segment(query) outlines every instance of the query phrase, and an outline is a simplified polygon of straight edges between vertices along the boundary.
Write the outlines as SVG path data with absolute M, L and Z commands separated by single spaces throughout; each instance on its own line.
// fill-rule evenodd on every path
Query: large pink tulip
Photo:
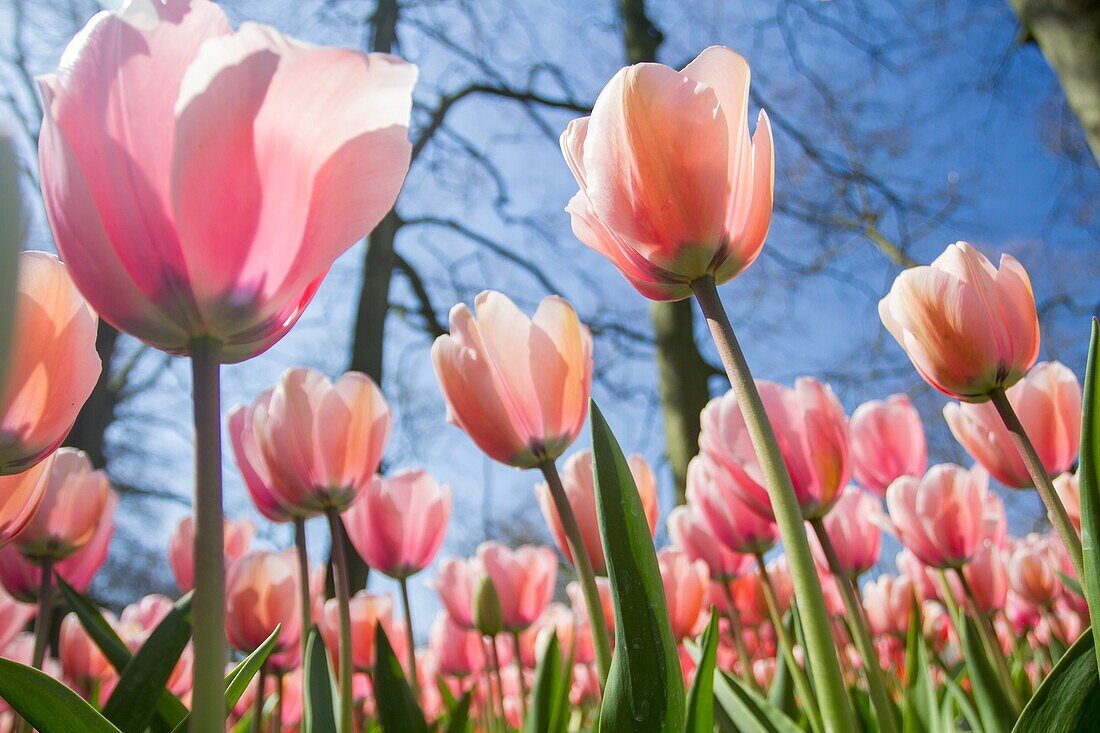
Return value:
M 0 547 L 4 546 L 30 522 L 44 497 L 53 458 L 48 458 L 20 473 L 0 476 Z
M 73 448 L 60 448 L 52 459 L 43 498 L 30 521 L 12 542 L 27 559 L 40 563 L 46 559 L 57 560 L 66 558 L 89 542 L 94 535 L 109 502 L 110 490 L 105 471 L 93 469 L 90 460 L 84 452 Z
M 330 507 L 342 512 L 357 498 L 373 479 L 389 437 L 392 419 L 390 409 L 377 385 L 366 375 L 350 371 L 334 382 L 312 369 L 295 367 L 284 372 L 273 390 L 263 393 L 249 409 L 250 415 L 242 419 L 235 413 L 233 427 L 252 428 L 252 436 L 239 438 L 244 446 L 254 439 L 255 453 L 246 450 L 244 463 L 265 477 L 264 483 L 283 512 L 264 508 L 272 516 L 308 516 L 322 513 Z M 258 507 L 267 500 L 256 499 Z
M 393 578 L 406 578 L 421 571 L 432 562 L 442 543 L 450 516 L 452 503 L 450 486 L 439 483 L 424 470 L 404 470 L 384 478 L 376 476 L 342 517 L 348 536 L 358 553 L 369 566 Z
M 687 474 L 687 501 L 710 528 L 715 538 L 728 549 L 738 554 L 763 555 L 775 545 L 779 537 L 778 529 L 773 521 L 760 516 L 757 512 L 750 509 L 743 498 L 729 471 L 705 454 L 699 454 L 689 462 Z
M 756 382 L 768 417 L 772 425 L 800 507 L 806 520 L 825 516 L 851 477 L 847 420 L 842 406 L 830 388 L 811 377 L 800 377 L 792 388 L 761 380 Z M 764 517 L 772 517 L 771 503 L 747 426 L 733 390 L 722 396 L 711 400 L 704 409 L 701 418 L 700 449 L 730 473 L 735 487 L 749 507 Z
M 594 476 L 591 450 L 585 449 L 573 454 L 564 462 L 561 473 L 561 481 L 580 530 L 583 541 L 595 573 L 599 575 L 606 575 L 606 561 L 599 528 L 596 505 Z M 655 533 L 659 516 L 656 479 L 652 470 L 642 456 L 635 454 L 628 457 L 628 463 L 640 497 L 651 535 Z M 549 485 L 541 482 L 536 488 L 536 496 L 544 517 L 554 536 L 557 546 L 571 564 L 573 560 L 564 529 L 551 495 Z
M 716 539 L 707 523 L 689 506 L 677 506 L 670 514 L 667 520 L 667 527 L 669 536 L 674 545 L 678 548 L 692 561 L 701 561 L 707 566 L 711 580 L 716 583 L 728 582 L 750 571 L 755 564 L 755 559 L 752 555 L 735 553 Z
M 706 564 L 700 561 L 693 561 L 683 552 L 674 548 L 664 548 L 657 553 L 657 557 L 674 638 L 678 641 L 692 634 L 703 610 L 703 606 L 706 599 L 710 578 Z
M 927 468 L 926 445 L 924 432 L 920 417 L 907 395 L 895 394 L 884 400 L 874 400 L 861 404 L 853 413 L 849 422 L 852 461 L 855 477 L 863 487 L 883 497 L 889 485 L 897 478 L 904 475 L 921 476 Z
M 192 516 L 187 516 L 182 519 L 169 539 L 168 552 L 168 563 L 178 588 L 184 593 L 194 588 L 194 522 Z M 226 567 L 248 551 L 255 531 L 254 525 L 247 519 L 236 521 L 226 519 L 224 523 L 224 557 Z
M 771 222 L 774 160 L 770 122 L 762 110 L 751 139 L 748 127 L 749 66 L 744 58 L 724 47 L 707 48 L 680 72 L 659 64 L 638 64 L 620 70 L 600 93 L 590 116 L 572 121 L 561 137 L 561 149 L 581 189 L 567 205 L 576 237 L 611 261 L 638 291 L 652 300 L 677 300 L 692 296 L 691 282 L 708 276 L 725 283 L 747 268 L 759 255 Z
M 0 383 L 0 475 L 18 473 L 30 468 L 55 450 L 67 435 L 100 375 L 101 363 L 95 348 L 97 318 L 74 285 L 68 269 L 55 256 L 42 252 L 27 251 L 19 254 L 12 343 L 6 381 Z
M 361 590 L 351 597 L 349 605 L 352 628 L 352 663 L 355 670 L 368 673 L 374 669 L 376 626 L 381 625 L 399 658 L 403 658 L 401 645 L 405 639 L 403 630 L 397 630 L 393 615 L 393 599 L 389 596 L 374 595 Z M 320 630 L 333 659 L 338 657 L 340 641 L 337 599 L 328 599 L 318 620 Z
M 886 497 L 890 519 L 901 542 L 923 563 L 934 568 L 962 567 L 972 556 L 987 532 L 985 519 L 987 489 L 984 481 L 972 472 L 952 464 L 941 464 L 933 467 L 920 479 L 906 476 L 898 479 L 889 487 Z
M 448 420 L 465 431 L 483 452 L 498 462 L 529 469 L 560 456 L 579 434 L 587 415 L 592 373 L 592 337 L 569 303 L 556 295 L 543 299 L 533 317 L 528 318 L 504 294 L 485 290 L 474 299 L 476 316 L 463 304 L 456 305 L 450 312 L 450 333 L 438 337 L 432 347 L 432 360 L 447 406 Z
M 1058 361 L 1038 363 L 1025 377 L 1007 390 L 1007 397 L 1031 441 L 1046 471 L 1053 476 L 1069 470 L 1075 462 L 1080 438 L 1082 411 L 1082 389 L 1074 373 Z M 992 476 L 1005 485 L 1014 488 L 1032 487 L 1033 481 L 1008 430 L 993 404 L 987 401 L 979 404 L 950 403 L 944 407 L 944 416 L 954 436 L 974 459 L 989 471 Z
M 882 513 L 881 501 L 850 485 L 844 490 L 832 509 L 822 520 L 827 535 L 835 551 L 840 565 L 839 569 L 830 568 L 824 551 L 815 532 L 809 532 L 809 539 L 814 558 L 820 569 L 852 576 L 858 576 L 872 568 L 878 561 L 881 545 L 881 531 L 875 520 Z
M 1012 256 L 1002 254 L 999 269 L 969 243 L 959 242 L 951 245 L 929 266 L 911 268 L 898 275 L 888 295 L 879 302 L 879 315 L 885 327 L 901 345 L 922 377 L 939 391 L 962 401 L 984 402 L 993 389 L 1010 387 L 1026 374 L 1038 357 L 1040 333 L 1033 291 L 1026 271 Z
M 513 549 L 494 541 L 481 543 L 477 549 L 477 558 L 486 575 L 490 578 L 500 599 L 503 622 L 506 630 L 519 631 L 527 628 L 540 616 L 552 599 L 555 587 L 558 563 L 555 553 L 548 547 L 526 545 Z
M 66 48 L 58 73 L 38 80 L 45 111 L 39 154 L 44 200 L 58 249 L 68 261 L 77 285 L 105 320 L 159 349 L 186 354 L 196 336 L 219 340 L 226 363 L 250 358 L 278 341 L 297 320 L 335 259 L 376 225 L 393 204 L 408 169 L 411 151 L 407 133 L 416 68 L 392 56 L 326 48 L 297 42 L 264 25 L 247 23 L 234 33 L 221 9 L 205 0 L 126 3 L 119 12 L 99 12 Z
M 290 657 L 297 653 L 300 638 L 299 581 L 298 567 L 293 551 L 275 552 L 262 551 L 245 554 L 229 566 L 226 581 L 226 636 L 231 646 L 248 654 L 259 647 L 281 623 L 282 629 L 273 653 L 275 657 Z
M 439 595 L 442 604 L 449 616 L 458 626 L 468 629 L 475 629 L 473 602 L 476 590 L 485 573 L 477 558 L 452 558 L 444 558 L 440 563 L 437 573 L 430 583 Z

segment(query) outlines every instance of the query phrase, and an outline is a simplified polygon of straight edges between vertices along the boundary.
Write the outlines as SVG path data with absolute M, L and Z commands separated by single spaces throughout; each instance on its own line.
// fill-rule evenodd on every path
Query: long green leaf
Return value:
M 387 733 L 427 733 L 428 727 L 422 712 L 407 683 L 404 672 L 381 625 L 379 623 L 376 627 L 374 682 L 374 691 L 382 729 Z
M 1080 514 L 1084 577 L 1082 583 L 1091 618 L 1100 618 L 1100 326 L 1094 317 L 1091 326 L 1090 346 L 1085 375 L 1079 471 Z M 1100 626 L 1093 625 L 1097 663 L 1100 670 Z
M 803 733 L 802 729 L 782 711 L 761 694 L 751 688 L 740 679 L 719 670 L 714 674 L 714 696 L 726 715 L 742 733 Z
M 1040 686 L 1025 707 L 1012 733 L 1096 733 L 1100 724 L 1100 680 L 1093 650 L 1095 644 L 1093 635 L 1085 633 L 1070 647 Z
M 626 459 L 598 407 L 591 401 L 591 425 L 597 511 L 615 610 L 616 648 L 606 683 L 600 714 L 600 729 L 606 733 L 633 731 L 682 731 L 684 724 L 684 694 L 682 674 L 670 625 L 667 607 L 652 538 L 639 495 Z
M 310 631 L 307 640 L 304 674 L 304 686 L 307 693 L 304 701 L 303 718 L 303 733 L 334 733 L 337 729 L 334 695 L 334 687 L 331 675 L 332 669 L 327 650 L 321 638 L 318 628 L 314 626 Z
M 716 663 L 718 640 L 718 616 L 716 610 L 712 609 L 710 619 L 702 638 L 702 654 L 697 664 L 693 681 L 688 693 L 685 730 L 689 733 L 713 733 L 714 723 L 714 674 Z
M 472 701 L 472 690 L 468 690 L 456 703 L 450 710 L 446 729 L 447 733 L 466 733 L 469 721 L 469 714 Z
M 121 733 L 118 729 L 78 695 L 63 684 L 40 671 L 0 657 L 0 695 L 20 716 L 26 720 L 40 733 Z
M 551 633 L 544 644 L 541 657 L 537 666 L 535 681 L 532 690 L 530 707 L 524 725 L 524 733 L 551 733 L 565 730 L 567 719 L 561 713 L 560 705 L 565 663 L 559 651 L 559 643 L 556 633 Z
M 965 612 L 959 614 L 959 626 L 962 646 L 967 668 L 979 714 L 982 720 L 985 733 L 1000 733 L 1010 731 L 1015 720 L 1012 704 L 997 672 L 992 666 L 973 619 Z
M 939 733 L 941 721 L 936 689 L 929 673 L 929 657 L 922 631 L 922 623 L 919 605 L 914 598 L 909 622 L 906 651 L 906 671 L 902 727 L 902 733 Z

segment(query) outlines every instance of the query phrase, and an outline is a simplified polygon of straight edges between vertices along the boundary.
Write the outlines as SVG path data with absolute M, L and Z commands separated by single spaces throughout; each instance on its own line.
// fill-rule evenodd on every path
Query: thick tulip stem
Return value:
M 225 613 L 225 590 L 221 456 L 220 377 L 221 346 L 216 340 L 203 338 L 193 341 L 191 351 L 195 440 L 194 552 L 195 586 L 192 614 L 194 650 L 192 731 L 204 733 L 223 729 L 225 724 L 224 675 L 226 660 Z
M 564 528 L 570 551 L 578 576 L 588 612 L 593 638 L 601 691 L 607 677 L 611 660 L 610 646 L 603 611 L 592 565 L 579 527 L 554 462 L 548 459 L 539 466 L 547 482 L 555 508 Z
M 844 733 L 856 729 L 856 721 L 850 705 L 835 647 L 824 597 L 814 565 L 796 496 L 773 430 L 746 360 L 719 297 L 713 278 L 707 277 L 692 282 L 692 289 L 703 313 L 743 414 L 763 475 L 777 525 L 787 554 L 792 582 L 801 616 L 806 641 L 808 661 L 818 686 L 822 717 L 826 728 L 831 733 Z
M 1064 507 L 1055 490 L 1050 478 L 1003 388 L 997 388 L 990 392 L 989 397 L 1007 428 L 1060 537 L 1073 565 L 1077 578 L 1083 579 L 1083 557 L 1081 541 Z
M 834 546 L 821 519 L 817 518 L 809 521 L 818 539 L 841 595 L 849 624 L 854 633 L 856 645 L 862 658 L 869 692 L 881 733 L 897 733 L 897 726 L 893 711 L 893 705 L 889 698 L 883 678 L 881 664 L 870 633 L 862 605 L 856 595 L 854 581 L 845 575 Z
M 347 559 L 340 515 L 333 506 L 325 510 L 331 533 L 334 582 L 339 613 L 339 623 L 340 639 L 338 661 L 339 713 L 339 733 L 353 733 L 353 690 L 352 637 L 350 613 L 350 597 Z
M 399 579 L 405 619 L 405 627 L 407 650 L 407 662 L 410 687 L 415 698 L 419 701 L 420 697 L 419 682 L 416 664 L 415 645 L 407 576 Z

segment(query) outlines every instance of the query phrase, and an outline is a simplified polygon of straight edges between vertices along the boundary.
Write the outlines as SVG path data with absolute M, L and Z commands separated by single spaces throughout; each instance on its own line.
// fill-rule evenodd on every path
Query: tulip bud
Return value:
M 495 636 L 503 631 L 503 613 L 500 599 L 495 586 L 490 577 L 484 576 L 481 580 L 475 592 L 474 605 L 474 619 L 476 628 L 485 636 Z

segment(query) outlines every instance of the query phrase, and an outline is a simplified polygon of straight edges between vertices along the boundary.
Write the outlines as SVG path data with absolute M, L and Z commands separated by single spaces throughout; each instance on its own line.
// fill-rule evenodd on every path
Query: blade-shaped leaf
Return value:
M 684 723 L 684 695 L 682 674 L 671 629 L 663 587 L 649 526 L 628 464 L 599 408 L 591 401 L 591 428 L 597 511 L 615 611 L 616 649 L 605 686 L 600 715 L 601 731 L 682 731 Z
M 559 643 L 556 633 L 552 632 L 543 645 L 542 654 L 537 667 L 536 676 L 531 695 L 531 703 L 524 726 L 525 733 L 548 733 L 565 730 L 566 716 L 561 715 L 560 703 L 562 699 L 560 692 L 565 677 L 563 668 L 565 663 L 559 651 Z
M 1100 618 L 1100 326 L 1094 317 L 1091 328 L 1090 345 L 1085 375 L 1079 469 L 1079 487 L 1081 534 L 1083 554 L 1083 572 L 1085 577 L 1081 579 L 1091 618 Z M 1098 668 L 1100 668 L 1100 629 L 1094 624 L 1093 629 Z
M 327 650 L 321 638 L 318 628 L 314 626 L 310 631 L 307 640 L 304 674 L 304 686 L 307 694 L 304 701 L 303 722 L 303 733 L 334 733 L 337 729 L 334 696 L 334 687 L 331 675 L 332 669 Z
M 427 733 L 428 727 L 422 712 L 407 683 L 404 672 L 381 625 L 377 624 L 376 629 L 374 684 L 374 692 L 382 728 L 387 733 Z
M 751 688 L 741 680 L 718 670 L 714 676 L 714 694 L 717 701 L 729 719 L 734 722 L 741 733 L 803 733 L 802 729 L 782 711 L 761 694 Z
M 469 718 L 469 713 L 472 700 L 472 690 L 468 690 L 456 703 L 450 711 L 446 729 L 447 733 L 465 733 L 468 726 Z
M 710 619 L 702 638 L 702 653 L 697 665 L 692 684 L 688 693 L 685 730 L 689 733 L 712 733 L 714 726 L 714 695 L 713 691 L 718 641 L 718 616 L 716 610 L 712 608 Z
M 941 721 L 936 689 L 929 673 L 929 657 L 922 631 L 920 607 L 914 599 L 910 616 L 906 649 L 905 687 L 902 726 L 903 733 L 939 733 Z
M 1085 633 L 1070 647 L 1040 686 L 1025 707 L 1012 733 L 1089 733 L 1097 730 L 1097 724 L 1100 719 L 1100 680 L 1093 650 L 1095 644 L 1093 635 Z
M 0 696 L 14 710 L 40 733 L 120 733 L 118 729 L 78 695 L 63 684 L 40 671 L 0 657 Z
M 1000 733 L 1010 731 L 1015 720 L 1012 703 L 1009 699 L 998 674 L 992 666 L 973 619 L 967 613 L 959 613 L 959 627 L 964 656 L 976 703 L 986 733 Z

